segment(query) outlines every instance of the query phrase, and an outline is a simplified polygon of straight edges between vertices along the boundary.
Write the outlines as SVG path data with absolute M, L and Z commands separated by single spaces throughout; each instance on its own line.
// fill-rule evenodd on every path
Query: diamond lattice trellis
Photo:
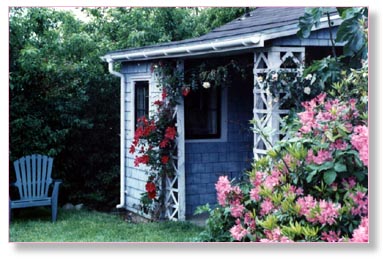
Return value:
M 175 109 L 174 118 L 176 118 L 177 126 L 177 134 L 176 151 L 176 155 L 174 155 L 175 162 L 173 166 L 175 173 L 174 177 L 165 177 L 165 195 L 164 202 L 165 210 L 164 214 L 166 219 L 173 220 L 185 220 L 185 150 L 184 127 L 184 114 L 183 99 L 180 99 Z M 182 71 L 184 66 L 183 61 L 177 61 L 177 70 Z
M 301 47 L 296 47 L 292 48 L 288 47 L 273 47 L 266 49 L 262 49 L 254 53 L 254 87 L 253 91 L 254 97 L 254 108 L 253 112 L 254 118 L 258 123 L 258 126 L 266 131 L 272 129 L 274 133 L 266 139 L 259 134 L 255 133 L 254 136 L 254 157 L 257 159 L 266 154 L 267 150 L 281 138 L 280 134 L 281 120 L 283 116 L 289 113 L 289 109 L 282 109 L 284 99 L 280 97 L 288 94 L 280 92 L 278 97 L 273 96 L 268 89 L 264 81 L 268 72 L 275 70 L 281 70 L 294 73 L 301 73 L 303 66 L 305 49 Z

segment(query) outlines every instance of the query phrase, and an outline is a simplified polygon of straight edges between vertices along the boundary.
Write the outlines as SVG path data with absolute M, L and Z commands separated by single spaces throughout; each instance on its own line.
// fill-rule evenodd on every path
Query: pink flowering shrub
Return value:
M 351 99 L 346 102 L 336 99 L 328 99 L 324 93 L 311 100 L 303 103 L 305 110 L 298 114 L 298 118 L 291 126 L 289 134 L 291 139 L 277 143 L 268 154 L 254 163 L 252 170 L 247 173 L 249 180 L 238 183 L 231 181 L 225 176 L 219 177 L 216 186 L 218 207 L 211 211 L 210 221 L 214 221 L 215 227 L 209 230 L 214 234 L 219 234 L 217 240 L 234 241 L 278 242 L 318 241 L 331 242 L 368 242 L 368 128 L 356 107 L 357 100 Z M 226 233 L 219 232 L 219 228 L 224 229 Z
M 366 126 L 362 125 L 354 128 L 354 134 L 352 135 L 351 142 L 353 146 L 354 147 L 358 150 L 360 158 L 366 167 L 367 165 L 368 167 L 368 129 Z

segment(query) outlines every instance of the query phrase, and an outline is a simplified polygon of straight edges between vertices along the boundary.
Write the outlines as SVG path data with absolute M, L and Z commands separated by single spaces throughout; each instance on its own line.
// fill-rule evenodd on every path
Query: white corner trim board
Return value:
M 117 208 L 121 208 L 125 206 L 125 198 L 124 194 L 125 188 L 125 110 L 125 90 L 124 92 L 125 86 L 125 79 L 124 74 L 114 71 L 113 66 L 113 62 L 112 60 L 108 60 L 108 69 L 110 73 L 111 74 L 120 78 L 120 96 L 121 100 L 120 104 L 120 202 L 121 203 L 116 206 Z

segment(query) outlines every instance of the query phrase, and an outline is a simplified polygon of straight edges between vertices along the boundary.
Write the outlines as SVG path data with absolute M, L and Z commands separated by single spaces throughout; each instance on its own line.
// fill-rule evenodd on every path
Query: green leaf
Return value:
M 363 28 L 363 24 L 366 18 L 364 16 L 364 9 L 356 8 L 350 8 L 346 10 L 343 10 L 342 15 L 343 19 L 345 19 L 340 25 L 337 33 L 336 42 L 344 42 L 344 55 L 348 56 L 352 56 L 359 55 L 365 60 L 367 53 L 367 40 L 365 36 Z
M 330 171 L 326 171 L 324 175 L 324 180 L 326 184 L 331 185 L 335 180 L 337 176 L 337 173 L 333 170 L 328 170 Z
M 330 169 L 334 167 L 334 162 L 332 161 L 328 161 L 330 162 L 325 162 L 325 163 L 320 165 L 318 169 L 320 171 L 322 171 Z
M 334 170 L 337 172 L 343 172 L 347 171 L 347 169 L 346 165 L 343 164 L 339 162 L 337 162 L 336 164 L 335 162 Z
M 299 22 L 298 27 L 300 28 L 297 33 L 297 36 L 301 38 L 308 38 L 310 35 L 313 25 L 318 26 L 320 21 L 320 19 L 322 16 L 322 12 L 323 12 L 322 8 L 306 8 L 305 13 L 302 17 L 299 18 Z
M 363 171 L 357 171 L 355 172 L 354 173 L 354 174 L 358 180 L 359 181 L 363 181 L 367 175 L 367 173 Z
M 306 178 L 306 180 L 309 184 L 311 182 L 313 177 L 317 174 L 317 171 L 315 170 L 311 172 L 310 172 Z

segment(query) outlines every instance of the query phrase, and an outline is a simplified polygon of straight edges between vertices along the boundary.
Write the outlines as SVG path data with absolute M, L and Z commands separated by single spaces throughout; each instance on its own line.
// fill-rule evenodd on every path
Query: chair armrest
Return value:
M 52 193 L 52 197 L 54 198 L 58 196 L 59 188 L 60 184 L 62 184 L 62 180 L 58 179 L 54 179 L 52 183 L 53 184 L 54 184 Z
M 60 179 L 54 179 L 52 180 L 53 184 L 57 183 L 61 184 L 62 182 L 62 180 Z

